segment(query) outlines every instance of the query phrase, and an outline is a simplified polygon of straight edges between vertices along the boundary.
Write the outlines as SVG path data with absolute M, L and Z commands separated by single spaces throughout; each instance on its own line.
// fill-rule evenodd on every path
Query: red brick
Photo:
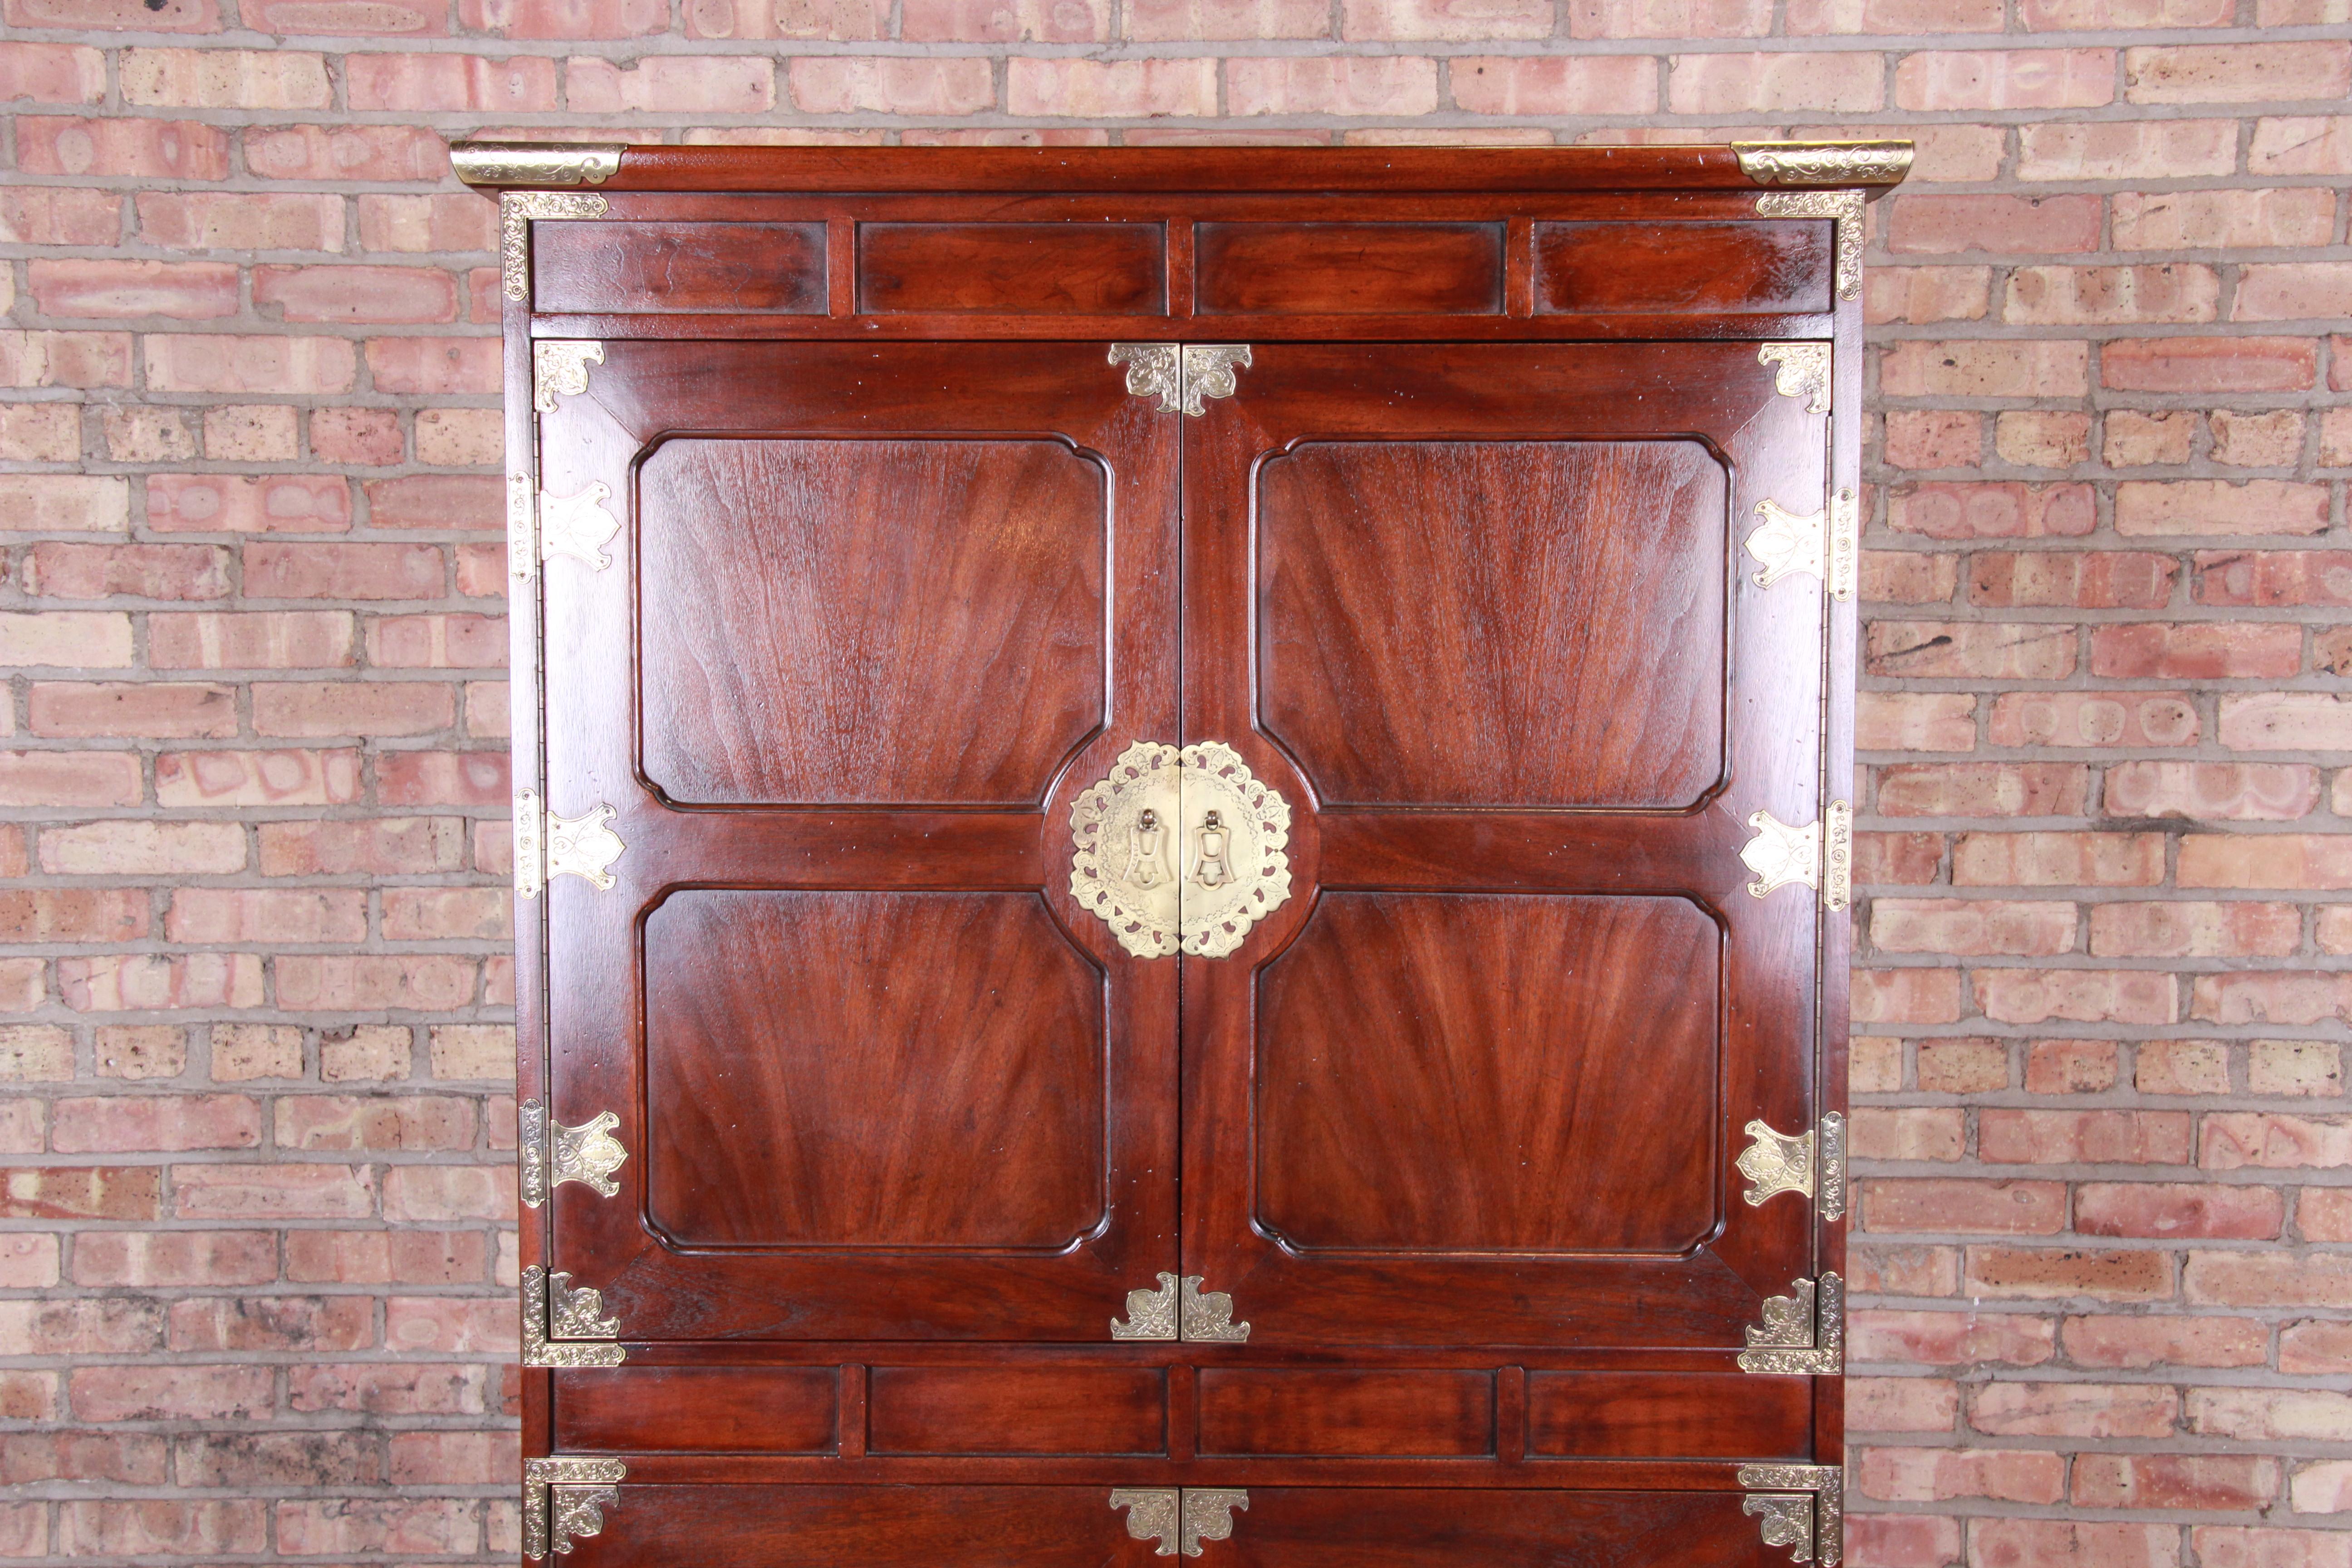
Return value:
M 1986 678 L 2003 679 L 2059 679 L 2072 674 L 2076 662 L 2076 627 L 2060 625 L 1876 621 L 1865 629 L 1864 669 L 1873 676 Z
M 16 120 L 17 167 L 24 174 L 203 181 L 226 179 L 230 172 L 226 132 L 198 121 L 136 118 L 94 119 L 23 115 Z
M 2141 623 L 2104 626 L 2093 631 L 2091 669 L 2095 676 L 2124 679 L 2201 679 L 2284 676 L 2296 674 L 2301 666 L 2301 628 L 2279 623 L 2199 624 Z
M 2085 764 L 2063 763 L 1974 763 L 1900 765 L 1878 768 L 1878 812 L 1885 816 L 2074 816 L 2081 814 L 2088 796 L 2089 771 Z
M 16 42 L 0 44 L 0 99 L 60 104 L 102 102 L 106 89 L 105 58 L 99 49 L 74 44 Z M 10 26 L 77 25 L 26 20 L 26 16 L 58 4 L 58 0 L 10 0 L 4 14 Z
M 2352 887 L 2352 836 L 2271 834 L 2258 835 L 2185 835 L 2181 841 L 2178 879 L 2182 888 L 2302 889 L 2336 889 Z
M 288 1408 L 299 1414 L 344 1411 L 392 1416 L 479 1415 L 489 1410 L 492 1368 L 480 1364 L 406 1363 L 299 1363 L 288 1370 Z
M 366 932 L 365 894 L 359 889 L 184 889 L 174 891 L 165 928 L 169 941 L 194 943 L 315 943 L 365 941 Z
M 325 532 L 347 531 L 352 518 L 349 485 L 341 477 L 289 475 L 243 476 L 206 475 L 149 475 L 147 481 L 148 526 L 157 531 L 271 531 Z
M 2090 251 L 2098 248 L 2103 206 L 2097 196 L 1906 195 L 1895 198 L 1885 246 L 1894 253 L 1948 255 L 1970 249 L 2005 255 Z
M 2337 1532 L 2289 1528 L 2260 1529 L 2200 1525 L 2189 1531 L 2192 1547 L 2202 1568 L 2352 1568 L 2352 1538 Z
M 31 733 L 48 737 L 75 738 L 127 736 L 224 738 L 236 733 L 234 691 L 226 687 L 160 682 L 121 683 L 42 682 L 31 687 L 28 709 Z
M 446 1297 L 394 1298 L 386 1302 L 385 1342 L 387 1350 L 416 1354 L 513 1353 L 520 1333 L 516 1316 L 502 1300 L 461 1300 Z
M 2239 1185 L 2086 1183 L 2077 1191 L 2074 1228 L 2086 1235 L 2165 1238 L 2177 1237 L 2268 1240 L 2279 1237 L 2284 1221 L 2284 1200 L 2276 1189 Z M 2210 1152 L 2213 1138 L 2209 1121 L 2203 1139 Z M 2211 1169 L 2211 1160 L 2200 1161 Z
M 372 482 L 364 486 L 372 525 L 380 528 L 413 528 L 444 530 L 490 530 L 503 527 L 503 481 L 494 477 L 464 475 L 418 475 Z
M 245 551 L 245 587 L 250 597 L 378 600 L 436 597 L 444 592 L 446 565 L 441 551 L 432 545 L 394 543 L 299 544 L 249 544 Z
M 355 380 L 356 355 L 350 341 L 333 338 L 155 334 L 144 338 L 148 385 L 152 390 L 192 393 L 335 394 L 350 391 Z
M 2114 1087 L 2118 1076 L 2118 1060 L 2116 1044 L 2108 1040 L 2037 1040 L 2030 1046 L 2024 1083 L 2028 1093 L 2050 1095 L 2103 1092 Z
M 2300 42 L 2252 43 L 2133 47 L 2125 51 L 2126 96 L 2130 102 L 2156 104 L 2256 102 L 2284 102 L 2304 98 L 2339 100 L 2352 89 L 2352 44 L 2324 39 Z
M 1870 1309 L 1850 1314 L 1848 1357 L 1857 1363 L 1907 1363 L 1936 1366 L 1997 1364 L 2021 1366 L 2045 1364 L 2054 1353 L 2055 1326 L 2050 1319 L 2030 1313 L 1979 1310 L 1942 1311 Z
M 1655 110 L 1658 92 L 1656 62 L 1641 56 L 1545 57 L 1469 57 L 1451 61 L 1448 79 L 1455 103 L 1468 112 L 1500 115 L 1643 114 Z
M 793 37 L 842 41 L 872 41 L 890 36 L 890 5 L 881 0 L 690 0 L 684 9 L 689 39 Z M 1153 12 L 1149 5 L 1129 12 L 1128 37 L 1141 39 L 1161 37 L 1145 25 Z M 990 13 L 992 16 L 1024 22 L 1043 21 L 1035 5 L 1024 4 Z M 1261 35 L 1247 31 L 1237 34 L 1184 30 L 1175 35 L 1186 38 Z M 1318 33 L 1328 28 L 1328 10 L 1318 15 Z M 1081 7 L 1091 16 L 1093 5 Z
M 389 1552 L 411 1558 L 426 1555 L 438 1556 L 474 1552 L 480 1532 L 474 1504 L 470 1500 L 382 1498 L 280 1501 L 274 1505 L 279 1550 L 291 1556 Z
M 2180 1413 L 2180 1397 L 2173 1388 L 2158 1385 L 2109 1386 L 2091 1384 L 1990 1384 L 1976 1390 L 1969 1414 L 1969 1426 L 1990 1435 L 2159 1438 L 2172 1436 Z M 2021 1564 L 2064 1561 L 2054 1557 L 2016 1560 Z
M 175 263 L 141 260 L 35 259 L 27 265 L 27 278 L 37 308 L 49 317 L 121 319 L 160 316 L 184 320 L 215 319 L 236 315 L 239 309 L 237 268 L 233 265 L 212 263 Z
M 260 1139 L 259 1110 L 255 1100 L 236 1095 L 120 1096 L 60 1100 L 53 1105 L 51 1142 L 54 1150 L 61 1154 L 257 1148 Z
M 511 1434 L 501 1432 L 425 1431 L 395 1434 L 389 1444 L 389 1479 L 395 1486 L 423 1486 L 469 1485 L 482 1474 L 502 1474 L 520 1468 L 519 1443 Z
M 1920 481 L 1895 487 L 1888 491 L 1888 526 L 1896 531 L 1943 539 L 2078 536 L 2091 533 L 2097 525 L 2095 493 L 2089 485 Z
M 2014 1110 L 1987 1107 L 1979 1113 L 1979 1157 L 1986 1163 L 2061 1164 L 2186 1163 L 2189 1160 L 2190 1119 L 2186 1112 L 2139 1110 Z
M 457 954 L 407 954 L 389 956 L 321 956 L 281 954 L 276 963 L 279 1005 L 291 1009 L 347 1012 L 398 1008 L 441 1012 L 469 1004 L 477 990 L 477 961 Z
M 2011 410 L 1997 414 L 1995 445 L 2001 460 L 2016 466 L 2066 468 L 2089 461 L 2090 414 L 2058 410 Z
M 553 110 L 557 104 L 556 65 L 552 59 L 525 56 L 500 59 L 447 54 L 352 54 L 346 58 L 347 94 L 352 110 L 405 112 L 537 112 Z M 489 211 L 488 204 L 474 198 L 473 205 Z M 362 211 L 371 198 L 362 197 Z
M 1983 552 L 1970 559 L 1969 603 L 1992 607 L 2066 607 L 2156 609 L 2168 605 L 2179 569 L 2175 558 L 2144 552 L 2088 551 L 2081 552 Z
M 2092 910 L 2091 951 L 2098 956 L 2164 956 L 2214 957 L 2287 956 L 2300 945 L 2301 917 L 2296 906 L 2283 903 L 2237 902 L 2119 903 L 2096 907 Z
M 273 1370 L 261 1366 L 175 1364 L 151 1366 L 124 1365 L 79 1368 L 68 1376 L 69 1398 L 78 1415 L 86 1420 L 255 1420 L 272 1415 Z M 254 1552 L 262 1547 L 257 1504 L 236 1504 L 255 1514 L 252 1535 L 239 1543 L 222 1543 L 230 1551 Z M 204 1549 L 194 1542 L 178 1550 Z
M 1884 104 L 1883 65 L 1876 54 L 1790 51 L 1766 53 L 1716 53 L 1677 56 L 1671 59 L 1667 107 L 1675 114 L 1724 114 L 1813 110 L 1839 113 L 1869 112 Z
M 2352 1396 L 2332 1392 L 2253 1388 L 2201 1388 L 2191 1390 L 2189 1410 L 2191 1429 L 2203 1436 L 2246 1440 L 2314 1439 L 2341 1443 L 2352 1435 Z
M 2299 1025 L 2337 1021 L 2352 1022 L 2352 976 L 2321 973 L 2249 973 L 2198 977 L 2193 986 L 2189 1016 L 2198 1020 L 2231 1024 L 2278 1024 Z
M 404 751 L 384 754 L 377 760 L 377 798 L 387 805 L 496 805 L 511 798 L 511 784 L 506 752 L 442 752 Z
M 2072 1500 L 2077 1507 L 2108 1509 L 2188 1509 L 2224 1510 L 2261 1508 L 2275 1499 L 2280 1489 L 2281 1468 L 2274 1458 L 2248 1456 L 2142 1455 L 2087 1454 L 2077 1458 L 2072 1484 Z
M 1859 1565 L 1868 1563 L 1882 1568 L 1944 1568 L 1961 1560 L 1960 1523 L 1957 1519 L 1924 1514 L 1848 1514 L 1843 1524 L 1847 1561 Z
M 354 751 L 277 750 L 256 752 L 220 751 L 163 753 L 156 762 L 157 803 L 167 807 L 216 807 L 350 805 L 361 799 L 360 754 Z
M 308 1229 L 286 1232 L 286 1277 L 289 1281 L 362 1285 L 403 1283 L 426 1285 L 482 1284 L 488 1264 L 488 1244 L 482 1233 L 439 1231 L 340 1231 Z
M 1863 692 L 1857 697 L 1856 746 L 1866 751 L 1968 752 L 1975 746 L 1977 698 L 1962 693 Z
M 1918 1088 L 1925 1093 L 1979 1094 L 2007 1088 L 2010 1080 L 2010 1052 L 2007 1041 L 1982 1038 L 1949 1037 L 1916 1042 Z
M 2315 809 L 2319 800 L 2319 779 L 2316 768 L 2287 764 L 2214 763 L 2143 762 L 2118 763 L 2108 770 L 2104 802 L 2112 816 L 2173 816 L 2218 820 L 2294 820 Z
M 2088 391 L 2088 349 L 2084 342 L 2051 341 L 1996 342 L 1960 340 L 1945 342 L 1901 341 L 1886 345 L 1880 355 L 1880 391 L 1887 396 L 2042 397 L 2081 396 Z M 2111 345 L 2103 352 L 2103 366 L 2114 351 Z M 2304 351 L 2316 365 L 2307 342 Z M 2235 343 L 2251 340 L 2221 340 Z
M 2316 1118 L 2265 1112 L 2219 1112 L 2207 1115 L 2200 1131 L 2199 1164 L 2209 1170 L 2332 1168 L 2352 1166 L 2352 1121 L 2342 1118 Z
M 67 888 L 0 889 L 0 941 L 21 942 L 119 942 L 137 941 L 148 935 L 150 899 L 143 889 Z
M 2275 607 L 2301 605 L 2336 606 L 2352 605 L 2352 551 L 2215 551 L 2198 552 L 2193 594 L 2197 603 L 2212 605 Z M 2273 527 L 2250 520 L 2249 531 L 2319 531 L 2304 526 L 2303 516 L 2279 517 Z M 2325 501 L 2319 525 L 2325 527 Z
M 1982 416 L 1973 411 L 1891 410 L 1885 416 L 1884 458 L 1890 465 L 1911 469 L 1934 469 L 1973 467 L 1981 459 Z
M 507 38 L 621 38 L 662 32 L 668 24 L 667 9 L 654 0 L 459 0 L 460 25 L 468 31 L 491 33 Z
M 2037 1024 L 2057 1019 L 2081 1023 L 2168 1024 L 2179 1021 L 2179 1005 L 2170 974 L 2135 971 L 1976 970 L 1970 978 L 1985 1016 L 2009 1024 Z
M 1859 971 L 1853 977 L 1851 994 L 1853 1020 L 1857 1023 L 1928 1024 L 1955 1022 L 1960 1015 L 1959 974 L 1948 970 L 1907 969 L 1897 971 Z
M 2314 387 L 2317 372 L 2316 342 L 2313 339 L 2266 337 L 2208 338 L 2169 338 L 2116 341 L 2101 345 L 2101 384 L 2113 389 L 2160 393 L 2200 392 L 2288 392 Z
M 455 817 L 392 817 L 380 819 L 264 823 L 258 828 L 260 868 L 265 876 L 346 875 L 424 875 L 461 869 L 465 858 L 465 823 Z
M 393 395 L 447 395 L 460 394 L 495 394 L 500 390 L 501 343 L 496 339 L 448 338 L 389 338 L 369 340 L 365 346 L 366 363 L 376 391 Z
M 2011 1449 L 1955 1449 L 1905 1447 L 1864 1449 L 1856 1456 L 1852 1467 L 1854 1489 L 1864 1497 L 1891 1501 L 1927 1502 L 1969 1498 L 2048 1506 L 2063 1500 L 2066 1489 L 2066 1458 L 2055 1452 Z
M 2303 1322 L 2287 1327 L 2280 1335 L 2279 1370 L 2285 1373 L 2340 1375 L 2352 1370 L 2352 1323 L 2324 1321 Z
M 2116 527 L 2126 535 L 2195 533 L 2316 533 L 2328 526 L 2328 486 L 2256 479 L 2242 482 L 2184 479 L 2165 481 L 2126 481 L 2116 488 Z
M 2163 1364 L 2233 1367 L 2263 1365 L 2267 1359 L 2268 1329 L 2261 1321 L 2246 1318 L 2091 1315 L 2067 1318 L 2063 1328 L 2063 1342 L 2068 1359 L 2078 1366 L 2140 1370 Z
M 343 231 L 343 197 L 331 195 L 142 191 L 134 196 L 141 235 L 153 245 L 182 249 L 335 250 L 341 247 Z
M 159 600 L 194 601 L 227 597 L 229 552 L 209 545 L 100 545 L 60 542 L 37 542 L 26 565 L 26 592 L 44 597 L 85 600 L 121 595 Z
M 2010 1234 L 2056 1235 L 2065 1226 L 2065 1188 L 2062 1183 L 2022 1181 L 1897 1180 L 1871 1177 L 1862 1183 L 1864 1228 L 1875 1232 L 1969 1231 Z
M 446 728 L 455 717 L 451 689 L 439 683 L 407 681 L 353 682 L 337 681 L 256 684 L 251 691 L 255 731 L 265 736 L 311 737 L 352 736 L 360 737 L 425 734 Z
M 272 1221 L 309 1218 L 368 1218 L 373 1207 L 376 1180 L 371 1168 L 318 1163 L 239 1164 L 180 1164 L 172 1169 L 177 1215 L 182 1218 Z
M 77 1284 L 89 1287 L 158 1288 L 270 1284 L 277 1277 L 277 1237 L 268 1231 L 101 1232 L 89 1232 L 76 1239 L 73 1277 Z
M 261 1005 L 264 996 L 261 960 L 252 953 L 194 953 L 180 955 L 134 954 L 62 959 L 57 964 L 59 995 L 66 1005 L 79 1012 L 142 1011 L 184 1008 L 248 1008 Z
M 1990 268 L 1983 267 L 1874 267 L 1864 275 L 1864 311 L 1870 324 L 1983 320 L 1989 312 Z
M 276 307 L 278 319 L 291 322 L 396 323 L 447 322 L 457 321 L 458 299 L 455 279 L 447 272 L 425 268 L 338 265 L 296 267 L 263 266 L 253 269 L 254 301 L 257 307 Z
M 2056 118 L 2047 122 L 2021 125 L 2018 179 L 2032 182 L 2168 179 L 2231 175 L 2236 168 L 2238 124 L 2231 120 L 2124 121 L 2093 122 Z
M 2248 168 L 2254 174 L 2321 174 L 2352 173 L 2352 117 L 2283 116 L 2257 119 L 2249 152 Z
M 440 136 L 422 127 L 401 125 L 344 125 L 305 124 L 271 129 L 247 129 L 243 137 L 247 169 L 258 177 L 299 181 L 362 181 L 393 183 L 436 183 L 448 174 L 446 145 Z
M 324 1432 L 312 1430 L 280 1433 L 215 1433 L 179 1437 L 173 1442 L 173 1460 L 182 1486 L 216 1489 L 280 1489 L 382 1484 L 383 1468 L 372 1435 L 361 1432 Z M 181 1308 L 221 1311 L 241 1303 L 190 1302 L 175 1304 L 175 1320 Z

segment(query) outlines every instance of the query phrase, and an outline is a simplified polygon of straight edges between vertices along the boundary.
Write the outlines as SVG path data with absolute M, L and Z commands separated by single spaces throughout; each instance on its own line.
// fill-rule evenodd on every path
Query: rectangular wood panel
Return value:
M 1195 308 L 1203 314 L 1255 312 L 1492 314 L 1502 310 L 1504 226 L 1500 224 L 1266 224 L 1204 223 L 1196 227 Z
M 1736 1373 L 1633 1373 L 1533 1372 L 1528 1374 L 1528 1451 L 1531 1456 L 1570 1457 L 1603 1454 L 1631 1458 L 1799 1460 L 1808 1454 L 1813 1388 L 1809 1379 Z
M 1765 1557 L 1756 1521 L 1744 1515 L 1738 1492 L 1599 1491 L 1323 1488 L 1249 1488 L 1249 1508 L 1236 1514 L 1231 1541 L 1213 1545 L 1230 1568 L 1756 1568 L 1788 1556 Z
M 974 224 L 867 223 L 858 226 L 857 286 L 858 309 L 866 312 L 992 312 L 1010 314 L 1160 313 L 1165 308 L 1164 229 L 1158 224 L 1011 223 Z
M 1202 1455 L 1471 1456 L 1493 1452 L 1494 1379 L 1485 1372 L 1338 1370 L 1303 1371 L 1206 1368 L 1198 1374 L 1200 1410 L 1198 1445 Z
M 874 1454 L 999 1455 L 1041 1454 L 1158 1454 L 1165 1450 L 1166 1373 L 1159 1368 L 876 1367 L 871 1373 L 868 1400 L 868 1448 Z
M 1533 226 L 1535 297 L 1537 312 L 1608 314 L 1658 312 L 1745 314 L 1829 310 L 1833 263 L 1831 223 L 1795 222 L 1538 223 Z
M 603 1533 L 581 1543 L 576 1561 L 583 1568 L 1143 1568 L 1153 1563 L 1151 1543 L 1129 1539 L 1101 1486 L 870 1486 L 646 1485 L 624 1483 L 617 1504 L 607 1508 Z
M 531 267 L 535 304 L 542 311 L 636 313 L 728 312 L 751 314 L 811 314 L 825 310 L 826 232 L 823 223 L 601 222 L 564 220 L 533 225 Z
M 555 1374 L 555 1439 L 561 1447 L 591 1451 L 824 1452 L 835 1447 L 838 1372 L 830 1367 L 734 1369 L 658 1368 L 565 1371 Z

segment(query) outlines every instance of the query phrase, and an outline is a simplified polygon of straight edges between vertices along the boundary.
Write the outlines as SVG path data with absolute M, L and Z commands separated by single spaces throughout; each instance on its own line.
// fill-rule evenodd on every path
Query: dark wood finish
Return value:
M 1830 223 L 1792 221 L 1771 223 L 1538 223 L 1533 226 L 1535 309 L 1545 313 L 1641 313 L 1680 310 L 1735 314 L 1828 310 L 1832 303 L 1833 238 Z
M 554 1374 L 554 1429 L 557 1447 L 585 1451 L 824 1452 L 835 1448 L 840 1379 L 832 1368 L 688 1369 L 566 1370 Z
M 871 312 L 993 312 L 1048 315 L 1160 312 L 1166 304 L 1164 235 L 1160 225 L 1040 223 L 945 224 L 868 223 L 859 227 L 857 262 L 860 309 Z
M 1436 1562 L 1453 1568 L 1586 1568 L 1587 1564 L 1645 1568 L 1757 1568 L 1767 1560 L 1737 1494 L 1536 1490 L 1419 1491 L 1405 1489 L 1259 1488 L 1251 1489 L 1249 1510 L 1236 1521 L 1230 1561 L 1240 1568 L 1421 1568 Z
M 1266 1370 L 1212 1367 L 1199 1372 L 1199 1453 L 1215 1456 L 1268 1455 L 1477 1456 L 1494 1452 L 1495 1416 L 1494 1381 L 1490 1374 L 1461 1372 Z
M 1056 769 L 1102 722 L 1105 689 L 1104 603 L 1109 542 L 1108 479 L 1099 462 L 1055 441 L 675 439 L 660 443 L 639 466 L 639 609 L 645 775 L 667 799 L 681 804 L 1025 804 L 1041 799 Z
M 1527 1453 L 1535 1456 L 1571 1458 L 1602 1452 L 1633 1458 L 1804 1460 L 1811 1441 L 1811 1380 L 1731 1373 L 1652 1373 L 1534 1372 L 1526 1379 Z M 1737 1424 L 1723 1419 L 1727 1409 L 1740 1412 Z
M 1195 310 L 1201 313 L 1487 314 L 1502 310 L 1504 230 L 1500 224 L 1210 224 L 1195 226 Z
M 1155 1454 L 1166 1451 L 1167 1378 L 1161 1368 L 876 1367 L 870 1384 L 870 1451 L 878 1454 L 965 1455 L 1074 1454 Z
M 1261 722 L 1297 759 L 1325 804 L 1686 807 L 1723 774 L 1727 478 L 1720 461 L 1698 441 L 1458 441 L 1300 443 L 1265 462 L 1258 478 Z
M 541 310 L 576 312 L 719 312 L 806 314 L 824 311 L 827 238 L 823 223 L 796 222 L 740 224 L 568 221 L 535 225 L 531 260 L 534 300 Z

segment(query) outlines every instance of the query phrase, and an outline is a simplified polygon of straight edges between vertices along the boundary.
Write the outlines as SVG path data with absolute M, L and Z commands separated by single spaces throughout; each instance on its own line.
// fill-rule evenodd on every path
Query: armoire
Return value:
M 1865 201 L 1903 178 L 1911 147 L 1892 142 L 1478 149 L 785 149 L 467 142 L 457 170 L 501 203 L 519 952 L 524 1557 L 600 1568 L 1110 1568 L 1197 1555 L 1205 1568 L 1721 1568 L 1841 1561 L 1846 993 Z

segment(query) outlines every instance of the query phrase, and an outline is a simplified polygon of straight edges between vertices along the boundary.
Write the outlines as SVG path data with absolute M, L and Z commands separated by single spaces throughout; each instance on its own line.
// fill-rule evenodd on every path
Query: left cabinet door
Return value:
M 1070 903 L 1066 848 L 1070 801 L 1130 743 L 1174 731 L 1176 424 L 1129 395 L 1101 345 L 627 342 L 535 344 L 538 563 L 539 647 L 539 774 L 515 780 L 543 801 L 547 882 L 523 910 L 523 1093 L 545 1106 L 555 1159 L 524 1258 L 595 1290 L 621 1341 L 1105 1341 L 1128 1291 L 1175 1268 L 1175 965 L 1135 960 Z M 603 1182 L 560 1177 L 608 1164 L 577 1131 L 604 1118 L 626 1157 Z

